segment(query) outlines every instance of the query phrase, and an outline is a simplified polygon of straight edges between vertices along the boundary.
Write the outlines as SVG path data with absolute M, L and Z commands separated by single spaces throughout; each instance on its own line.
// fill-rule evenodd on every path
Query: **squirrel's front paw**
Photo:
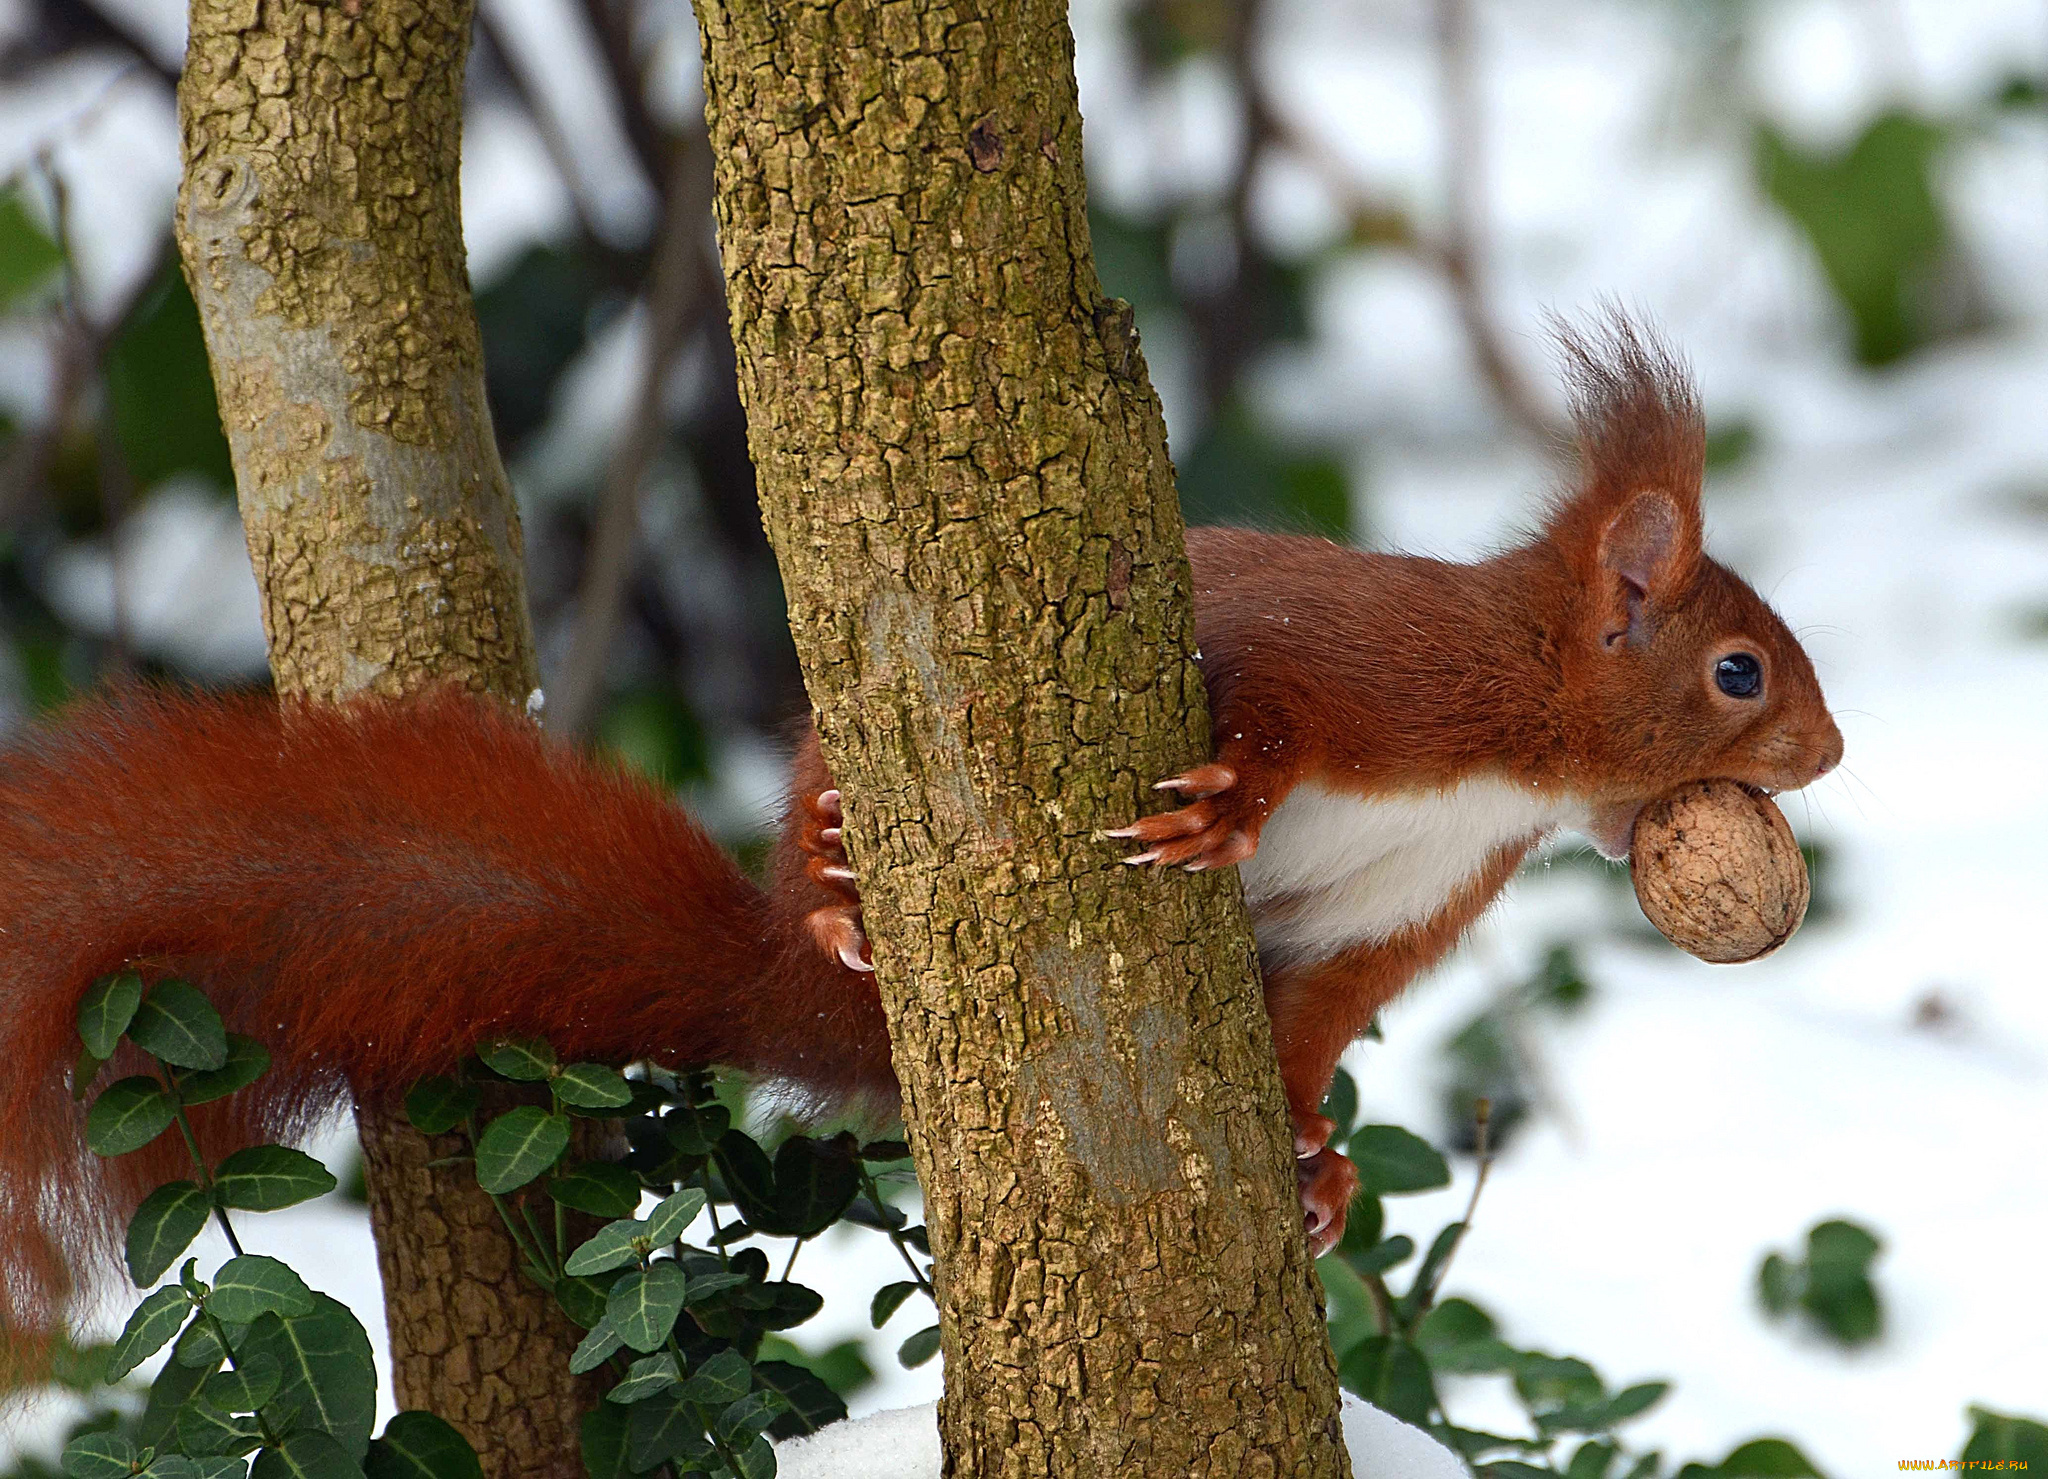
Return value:
M 873 972 L 872 957 L 864 930 L 856 878 L 843 847 L 843 814 L 840 791 L 830 788 L 805 801 L 806 821 L 797 845 L 811 858 L 804 871 L 815 884 L 846 901 L 838 905 L 813 910 L 805 920 L 820 948 L 851 970 Z
M 1190 799 L 1188 804 L 1169 812 L 1139 820 L 1128 827 L 1108 832 L 1109 837 L 1134 839 L 1145 844 L 1145 850 L 1124 859 L 1127 864 L 1180 865 L 1193 872 L 1235 864 L 1254 855 L 1261 818 L 1245 815 L 1236 771 L 1226 764 L 1210 763 L 1155 784 L 1154 790 L 1173 791 Z

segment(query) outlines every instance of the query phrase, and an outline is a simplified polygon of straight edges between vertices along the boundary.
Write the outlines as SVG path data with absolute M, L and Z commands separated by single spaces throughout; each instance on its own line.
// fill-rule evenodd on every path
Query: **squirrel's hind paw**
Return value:
M 1319 1257 L 1331 1250 L 1342 1239 L 1349 1205 L 1357 1189 L 1358 1177 L 1354 1164 L 1338 1151 L 1326 1147 L 1311 1155 L 1297 1159 L 1297 1177 L 1306 1233 L 1312 1256 Z

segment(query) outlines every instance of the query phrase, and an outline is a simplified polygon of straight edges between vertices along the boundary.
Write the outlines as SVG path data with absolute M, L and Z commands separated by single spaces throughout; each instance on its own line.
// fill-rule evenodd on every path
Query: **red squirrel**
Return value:
M 545 1035 L 569 1058 L 723 1065 L 787 1081 L 824 1103 L 893 1098 L 896 1087 L 832 787 L 813 734 L 799 747 L 784 828 L 763 887 L 656 787 L 546 742 L 522 716 L 452 690 L 324 708 L 241 697 L 134 690 L 84 702 L 0 750 L 0 1330 L 46 1327 L 80 1253 L 111 1248 L 139 1195 L 180 1171 L 173 1137 L 107 1164 L 87 1154 L 71 1083 L 77 1002 L 96 977 L 128 966 L 201 984 L 234 1029 L 263 1039 L 276 1065 L 255 1087 L 195 1112 L 211 1153 L 298 1133 L 349 1097 L 388 1100 L 491 1037 Z M 1384 1005 L 1446 953 L 1543 837 L 1573 827 L 1619 858 L 1641 805 L 1684 780 L 1726 776 L 1770 791 L 1804 786 L 1837 764 L 1842 745 L 1804 651 L 1763 600 L 1701 550 L 1702 418 L 1686 372 L 1655 340 L 1617 319 L 1593 339 L 1562 336 L 1576 404 L 1578 475 L 1529 541 L 1473 565 L 1356 551 L 1306 537 L 1207 528 L 1188 535 L 1202 669 L 1211 695 L 1215 759 L 1158 785 L 1176 807 L 1105 831 L 1135 865 L 1239 868 L 1258 938 L 1279 1062 L 1295 1126 L 1306 1224 L 1318 1252 L 1335 1242 L 1355 1178 L 1317 1111 L 1341 1052 Z

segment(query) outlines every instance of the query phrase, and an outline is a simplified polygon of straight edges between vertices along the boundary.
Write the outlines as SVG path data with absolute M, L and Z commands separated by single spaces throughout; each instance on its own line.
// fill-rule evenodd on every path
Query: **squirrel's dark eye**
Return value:
M 1751 654 L 1738 652 L 1722 657 L 1716 665 L 1715 676 L 1717 685 L 1723 693 L 1736 698 L 1754 698 L 1761 692 L 1763 675 L 1760 662 Z

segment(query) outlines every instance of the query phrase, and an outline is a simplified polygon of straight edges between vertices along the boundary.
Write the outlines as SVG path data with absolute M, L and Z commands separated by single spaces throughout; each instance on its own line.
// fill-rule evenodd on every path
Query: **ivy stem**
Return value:
M 230 1369 L 239 1369 L 239 1363 L 229 1339 L 224 1323 L 207 1306 L 201 1304 L 201 1317 L 207 1322 L 223 1352 Z M 268 1447 L 275 1448 L 281 1443 L 279 1437 L 259 1406 L 253 1414 Z
M 884 1228 L 885 1233 L 909 1269 L 917 1286 L 935 1301 L 935 1290 L 915 1261 L 898 1229 Z M 860 1173 L 863 1190 L 876 1208 L 886 1216 L 889 1205 L 881 1196 L 878 1186 L 866 1165 L 862 1163 Z
M 712 1245 L 719 1258 L 722 1269 L 729 1269 L 729 1261 L 722 1235 L 722 1228 L 716 1215 L 715 1204 L 710 1184 L 707 1161 L 698 1169 L 697 1182 L 706 1195 L 706 1211 L 713 1229 Z
M 1436 1292 L 1447 1278 L 1450 1267 L 1470 1230 L 1478 1202 L 1489 1175 L 1494 1156 L 1490 1141 L 1490 1123 L 1491 1103 L 1489 1098 L 1481 1097 L 1475 1101 L 1474 1116 L 1477 1174 L 1458 1233 L 1426 1293 L 1421 1307 L 1425 1312 L 1433 1305 Z
M 235 1256 L 244 1256 L 244 1251 L 226 1215 L 226 1211 L 213 1197 L 214 1180 L 202 1154 L 193 1128 L 186 1113 L 177 1072 L 174 1067 L 159 1060 L 167 1081 L 167 1090 L 174 1107 L 174 1116 L 195 1167 L 200 1187 L 207 1195 L 212 1213 Z
M 557 1270 L 550 1279 L 550 1264 L 541 1256 L 539 1248 L 526 1236 L 503 1194 L 486 1191 L 510 1237 L 525 1258 L 532 1277 L 551 1293 L 555 1292 L 553 1279 L 560 1278 Z M 474 1114 L 465 1117 L 464 1129 L 473 1161 L 478 1138 Z

